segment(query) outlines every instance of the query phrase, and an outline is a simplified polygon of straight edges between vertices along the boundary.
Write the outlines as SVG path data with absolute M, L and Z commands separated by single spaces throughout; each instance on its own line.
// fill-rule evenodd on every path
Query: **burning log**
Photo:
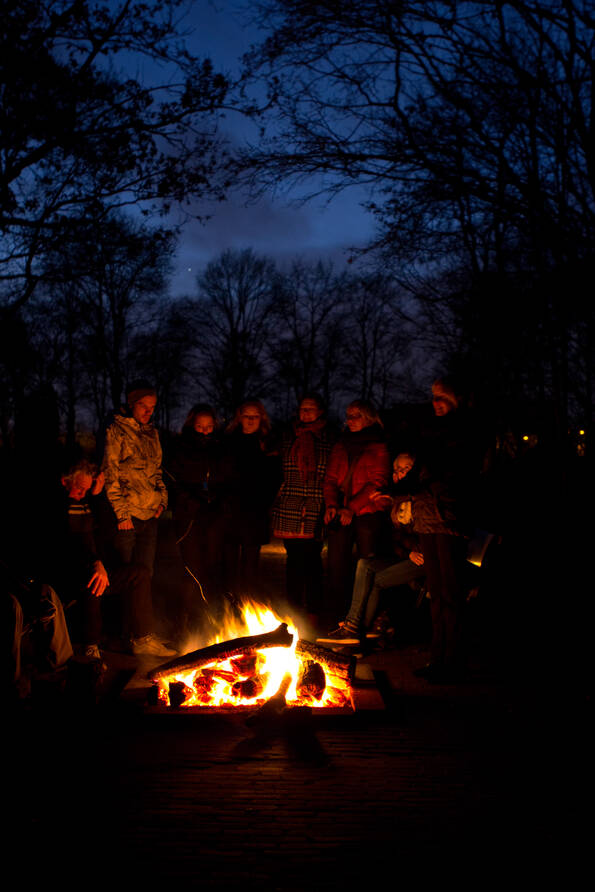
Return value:
M 293 636 L 288 632 L 286 623 L 281 623 L 275 631 L 237 638 L 209 646 L 189 653 L 174 659 L 157 667 L 147 674 L 150 679 L 155 680 L 170 675 L 201 668 L 212 662 L 225 660 L 240 654 L 246 654 L 254 650 L 275 647 L 290 647 L 293 641 Z
M 246 653 L 235 659 L 229 660 L 232 666 L 237 675 L 246 678 L 252 677 L 259 674 L 261 668 L 265 662 L 264 655 L 254 651 L 254 653 Z
M 174 682 L 176 681 L 170 683 L 168 688 L 169 702 L 170 707 L 176 708 L 181 706 L 188 697 L 192 696 L 193 690 L 190 688 L 182 682 Z
M 233 684 L 231 689 L 232 695 L 238 697 L 246 699 L 253 699 L 259 696 L 265 688 L 269 678 L 269 672 L 264 674 L 238 681 Z
M 204 703 L 209 703 L 213 681 L 212 677 L 200 674 L 202 675 L 197 675 L 194 681 L 194 687 L 198 701 Z
M 286 673 L 283 677 L 282 681 L 276 693 L 271 697 L 252 715 L 247 720 L 246 724 L 251 725 L 264 723 L 281 715 L 286 708 L 286 694 L 291 684 L 292 678 L 290 673 Z
M 320 700 L 324 693 L 326 686 L 326 678 L 324 670 L 321 664 L 312 660 L 306 660 L 301 663 L 300 672 L 297 683 L 296 690 L 299 695 L 307 699 L 313 699 Z
M 239 679 L 237 674 L 223 669 L 216 666 L 215 667 L 202 669 L 201 676 L 217 682 L 217 680 L 227 682 L 231 684 L 235 683 Z
M 346 685 L 351 685 L 355 672 L 356 660 L 353 656 L 339 653 L 319 646 L 301 638 L 296 645 L 296 656 L 305 662 L 310 661 L 320 664 L 326 677 L 326 684 L 332 687 L 342 688 Z

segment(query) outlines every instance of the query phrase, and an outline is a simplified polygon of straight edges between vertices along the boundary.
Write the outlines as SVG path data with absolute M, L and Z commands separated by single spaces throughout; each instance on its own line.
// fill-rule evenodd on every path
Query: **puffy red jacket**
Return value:
M 323 491 L 326 508 L 335 508 L 346 507 L 353 511 L 355 515 L 361 515 L 381 510 L 369 497 L 372 492 L 386 487 L 389 481 L 391 469 L 389 453 L 385 441 L 377 440 L 366 443 L 360 456 L 354 460 L 353 472 L 350 481 L 346 481 L 349 470 L 349 456 L 344 442 L 340 440 L 333 448 L 330 455 L 323 486 Z M 346 482 L 348 486 L 347 498 L 345 494 L 345 486 Z

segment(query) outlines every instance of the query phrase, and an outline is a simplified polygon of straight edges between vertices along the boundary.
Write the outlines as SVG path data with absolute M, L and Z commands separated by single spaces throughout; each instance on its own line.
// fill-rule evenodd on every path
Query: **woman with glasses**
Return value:
M 269 510 L 277 488 L 279 475 L 277 458 L 270 452 L 270 421 L 264 405 L 258 400 L 246 400 L 237 410 L 224 439 L 225 448 L 232 461 L 233 471 L 233 484 L 231 488 L 225 534 L 225 560 L 227 587 L 235 594 L 258 595 L 258 568 L 261 545 L 267 543 L 270 537 Z
M 349 604 L 353 578 L 353 544 L 357 544 L 357 558 L 371 558 L 375 556 L 384 524 L 387 501 L 382 492 L 389 482 L 391 469 L 390 460 L 382 423 L 374 407 L 366 401 L 357 400 L 350 403 L 346 410 L 346 429 L 332 450 L 325 476 L 323 488 L 325 507 L 324 521 L 328 528 L 328 571 L 329 593 L 328 606 L 335 620 L 345 615 Z

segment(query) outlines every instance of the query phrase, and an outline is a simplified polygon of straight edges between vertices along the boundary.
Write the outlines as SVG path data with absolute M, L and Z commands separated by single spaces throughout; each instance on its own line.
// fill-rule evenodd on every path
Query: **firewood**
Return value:
M 282 681 L 276 693 L 269 698 L 256 712 L 247 719 L 246 724 L 249 725 L 264 723 L 281 715 L 286 707 L 286 694 L 291 684 L 292 678 L 290 673 L 286 673 L 283 677 Z
M 264 674 L 236 682 L 231 689 L 232 695 L 241 698 L 250 699 L 254 699 L 260 695 L 265 688 L 269 678 L 269 672 Z
M 303 660 L 308 659 L 321 664 L 327 678 L 327 685 L 333 678 L 344 683 L 351 684 L 355 672 L 356 660 L 352 655 L 338 653 L 300 638 L 296 646 L 296 655 Z
M 170 675 L 199 668 L 215 661 L 222 661 L 230 657 L 260 649 L 275 647 L 290 647 L 293 641 L 293 636 L 288 632 L 286 623 L 281 623 L 277 629 L 271 632 L 238 638 L 216 644 L 191 652 L 160 665 L 148 673 L 149 679 L 157 679 Z
M 351 698 L 345 688 L 338 688 L 328 685 L 327 690 L 330 698 L 333 703 L 339 705 L 352 705 Z
M 320 663 L 310 660 L 306 660 L 301 663 L 301 667 L 296 688 L 298 694 L 303 698 L 320 700 L 324 693 L 326 685 L 326 678 L 324 670 Z
M 193 692 L 191 688 L 190 688 L 182 682 L 171 682 L 168 687 L 169 705 L 174 708 L 180 707 L 188 697 L 192 696 Z
M 215 666 L 216 667 L 209 667 L 203 668 L 201 673 L 204 677 L 227 682 L 231 684 L 235 683 L 238 679 L 237 674 Z
M 202 674 L 196 676 L 194 681 L 195 695 L 199 703 L 208 704 L 211 700 L 212 695 L 211 692 L 214 680 L 211 675 L 208 677 Z
M 264 655 L 256 652 L 244 654 L 237 658 L 231 659 L 230 662 L 237 675 L 246 678 L 252 677 L 259 674 L 260 669 L 265 661 Z

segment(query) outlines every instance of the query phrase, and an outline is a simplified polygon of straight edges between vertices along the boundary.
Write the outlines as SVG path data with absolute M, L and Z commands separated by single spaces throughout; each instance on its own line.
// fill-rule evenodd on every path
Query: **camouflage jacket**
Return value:
M 162 454 L 158 433 L 152 424 L 140 425 L 134 418 L 116 414 L 114 421 L 107 430 L 104 456 L 102 469 L 105 475 L 105 491 L 115 513 L 118 523 L 133 517 L 143 520 L 152 518 L 159 507 L 167 508 L 168 496 L 161 472 Z

